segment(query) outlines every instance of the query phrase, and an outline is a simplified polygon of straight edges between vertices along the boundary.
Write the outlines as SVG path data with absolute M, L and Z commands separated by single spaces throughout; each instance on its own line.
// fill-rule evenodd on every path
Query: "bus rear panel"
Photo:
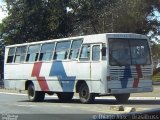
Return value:
M 108 67 L 108 75 L 107 79 L 108 83 L 107 88 L 108 86 L 108 91 L 112 94 L 131 93 L 146 92 L 150 92 L 153 90 L 152 85 L 152 79 L 151 81 L 152 75 L 152 71 L 153 73 L 152 66 L 151 57 L 149 43 L 148 44 L 148 39 L 145 37 L 133 35 L 132 37 L 131 35 L 128 37 L 124 36 L 117 38 L 119 37 L 109 37 L 108 40 L 109 51 L 108 58 L 109 56 Z

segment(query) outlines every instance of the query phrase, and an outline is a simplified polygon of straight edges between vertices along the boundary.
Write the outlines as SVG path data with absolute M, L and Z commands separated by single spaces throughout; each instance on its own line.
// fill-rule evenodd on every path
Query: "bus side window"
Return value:
M 41 50 L 40 56 L 39 60 L 42 61 L 48 61 L 52 60 L 53 50 L 54 52 L 55 43 L 45 43 L 47 44 L 43 44 Z
M 86 61 L 90 60 L 90 45 L 83 45 L 81 51 L 80 57 L 79 60 L 82 61 Z
M 67 59 L 70 46 L 71 41 L 65 41 L 61 42 L 57 42 L 57 43 L 54 55 L 54 59 L 57 60 L 62 60 Z
M 82 40 L 73 40 L 72 45 L 70 52 L 69 59 L 73 59 L 72 60 L 77 58 L 78 56 L 79 50 L 81 46 L 82 42 Z
M 9 48 L 8 56 L 7 61 L 7 63 L 12 63 L 13 61 L 15 52 L 15 48 Z
M 29 46 L 29 47 L 26 60 L 28 62 L 32 62 L 37 61 L 39 53 L 40 47 L 40 45 L 33 45 Z
M 22 47 L 17 47 L 16 51 L 15 58 L 14 62 L 17 63 L 24 62 L 27 48 L 26 46 L 20 46 Z
M 99 61 L 100 59 L 100 45 L 94 45 L 92 48 L 92 60 L 95 61 Z

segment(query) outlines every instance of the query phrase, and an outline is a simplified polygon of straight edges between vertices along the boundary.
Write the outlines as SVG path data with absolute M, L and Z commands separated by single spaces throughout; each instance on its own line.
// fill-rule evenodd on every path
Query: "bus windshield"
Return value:
M 112 38 L 114 39 L 109 39 L 109 61 L 110 65 L 118 66 L 131 65 L 136 65 L 138 64 L 143 65 L 147 65 L 151 64 L 150 53 L 149 47 L 147 39 L 128 39 Z

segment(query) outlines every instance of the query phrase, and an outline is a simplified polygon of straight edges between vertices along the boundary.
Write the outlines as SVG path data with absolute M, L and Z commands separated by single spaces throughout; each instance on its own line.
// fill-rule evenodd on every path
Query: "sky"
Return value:
M 6 17 L 7 15 L 7 13 L 2 11 L 5 9 L 5 5 L 6 5 L 4 1 L 5 0 L 0 0 L 0 23 L 2 23 L 2 19 Z

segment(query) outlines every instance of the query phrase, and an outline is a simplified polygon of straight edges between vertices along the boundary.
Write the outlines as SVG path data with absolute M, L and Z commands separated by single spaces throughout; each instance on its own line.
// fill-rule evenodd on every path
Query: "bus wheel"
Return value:
M 40 91 L 35 91 L 35 88 L 33 84 L 29 84 L 28 89 L 28 97 L 29 101 L 34 102 L 36 102 L 43 101 L 45 96 L 45 93 Z
M 74 93 L 72 92 L 60 92 L 62 93 L 57 93 L 57 95 L 60 101 L 63 102 L 67 102 L 71 100 L 72 100 Z
M 130 96 L 130 94 L 118 94 L 114 95 L 116 99 L 119 103 L 126 103 L 128 100 Z
M 82 83 L 79 89 L 79 97 L 81 102 L 84 103 L 92 103 L 94 101 L 95 97 L 96 96 L 92 93 L 90 93 L 89 89 L 86 83 Z

